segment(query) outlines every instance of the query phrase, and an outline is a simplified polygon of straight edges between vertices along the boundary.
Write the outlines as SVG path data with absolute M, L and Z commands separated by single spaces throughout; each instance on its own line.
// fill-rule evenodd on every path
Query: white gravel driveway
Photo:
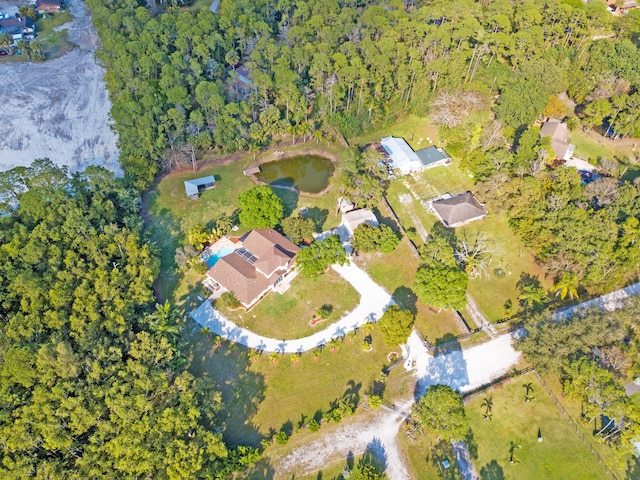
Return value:
M 208 328 L 214 333 L 224 338 L 249 347 L 259 349 L 267 352 L 296 353 L 307 351 L 326 344 L 333 338 L 340 337 L 368 322 L 375 321 L 380 318 L 388 306 L 393 303 L 392 297 L 373 281 L 365 271 L 352 263 L 344 266 L 335 265 L 331 267 L 357 290 L 361 297 L 359 305 L 339 321 L 312 335 L 304 338 L 292 340 L 282 339 L 275 339 L 261 336 L 239 326 L 225 317 L 212 307 L 210 302 L 206 301 L 197 309 L 191 313 L 192 318 L 201 325 Z

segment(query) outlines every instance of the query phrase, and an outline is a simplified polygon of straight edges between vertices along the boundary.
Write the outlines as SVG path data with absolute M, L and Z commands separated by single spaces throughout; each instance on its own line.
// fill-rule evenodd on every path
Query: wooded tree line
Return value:
M 591 42 L 591 35 L 609 31 L 614 20 L 602 2 L 533 1 L 529 0 L 403 2 L 399 0 L 279 0 L 222 0 L 218 15 L 206 8 L 196 11 L 184 10 L 171 2 L 155 17 L 140 3 L 124 0 L 89 0 L 93 18 L 103 43 L 98 55 L 107 67 L 106 81 L 113 103 L 112 115 L 120 138 L 121 162 L 129 177 L 139 187 L 146 188 L 159 168 L 168 168 L 181 157 L 176 154 L 184 144 L 224 152 L 259 148 L 278 136 L 327 138 L 338 132 L 353 136 L 369 125 L 385 122 L 402 112 L 413 111 L 424 115 L 437 95 L 475 91 L 488 107 L 492 94 L 501 93 L 495 108 L 499 121 L 515 130 L 530 123 L 547 106 L 549 95 L 567 90 L 581 106 L 602 98 L 614 104 L 616 120 L 629 125 L 635 117 L 635 103 L 631 101 L 640 73 L 638 48 L 624 38 L 640 29 L 635 13 L 616 24 L 621 39 Z M 242 85 L 236 69 L 245 65 L 252 85 Z
M 551 319 L 548 312 L 530 317 L 525 323 L 528 334 L 518 341 L 518 346 L 537 370 L 543 373 L 558 374 L 562 382 L 564 394 L 583 403 L 582 419 L 585 423 L 594 425 L 594 435 L 623 454 L 636 451 L 632 442 L 640 433 L 640 409 L 627 397 L 623 385 L 628 381 L 635 379 L 640 372 L 640 342 L 638 316 L 639 301 L 635 297 L 627 300 L 625 307 L 615 312 L 596 310 L 582 312 L 572 318 Z
M 154 248 L 142 232 L 139 194 L 105 170 L 94 167 L 69 177 L 66 171 L 40 159 L 29 168 L 22 167 L 0 174 L 1 195 L 11 205 L 0 218 L 0 447 L 0 477 L 5 478 L 169 478 L 173 479 L 222 478 L 256 456 L 254 450 L 229 451 L 222 440 L 221 397 L 211 379 L 195 378 L 188 372 L 188 356 L 180 335 L 182 321 L 168 304 L 151 308 L 154 300 L 152 284 L 159 270 Z

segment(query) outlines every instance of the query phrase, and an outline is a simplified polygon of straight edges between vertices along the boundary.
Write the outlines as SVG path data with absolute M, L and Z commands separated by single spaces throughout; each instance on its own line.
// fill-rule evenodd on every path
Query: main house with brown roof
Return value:
M 240 238 L 237 243 L 234 252 L 221 258 L 209 269 L 205 283 L 214 286 L 218 285 L 233 293 L 243 306 L 248 309 L 255 305 L 290 273 L 294 265 L 296 255 L 300 248 L 271 228 L 253 230 Z

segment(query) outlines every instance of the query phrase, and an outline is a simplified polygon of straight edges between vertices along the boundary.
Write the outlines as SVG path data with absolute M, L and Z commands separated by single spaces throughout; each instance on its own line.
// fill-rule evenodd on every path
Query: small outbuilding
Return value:
M 185 190 L 187 195 L 189 199 L 196 200 L 199 198 L 200 192 L 211 189 L 215 187 L 215 180 L 214 176 L 207 176 L 198 178 L 184 181 Z
M 342 225 L 347 229 L 349 236 L 352 236 L 356 228 L 360 225 L 366 223 L 377 228 L 379 225 L 378 220 L 373 212 L 368 209 L 359 209 L 357 210 L 353 210 L 343 213 L 341 225 Z
M 351 211 L 355 209 L 355 206 L 352 201 L 346 198 L 342 197 L 338 198 L 338 205 L 337 207 L 339 211 L 343 214 Z
M 487 215 L 487 211 L 481 203 L 469 191 L 452 197 L 450 196 L 436 200 L 431 203 L 431 209 L 441 221 L 445 227 L 452 228 L 461 226 L 482 218 Z

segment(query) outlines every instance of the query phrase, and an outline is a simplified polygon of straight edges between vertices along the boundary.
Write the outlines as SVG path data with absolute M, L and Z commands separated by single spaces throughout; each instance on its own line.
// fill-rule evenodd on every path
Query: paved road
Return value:
M 392 297 L 373 281 L 365 271 L 352 264 L 341 266 L 335 265 L 331 267 L 357 290 L 361 297 L 359 305 L 339 321 L 308 337 L 292 340 L 275 339 L 261 336 L 239 326 L 225 317 L 213 308 L 210 302 L 206 301 L 197 309 L 191 313 L 192 318 L 198 323 L 224 338 L 249 347 L 259 349 L 268 352 L 291 353 L 301 353 L 326 344 L 334 338 L 343 336 L 351 331 L 368 322 L 375 321 L 380 318 L 388 306 L 393 303 Z
M 640 282 L 611 293 L 586 301 L 574 306 L 569 307 L 563 310 L 556 312 L 554 316 L 558 319 L 563 319 L 580 312 L 580 311 L 592 308 L 599 308 L 608 311 L 613 311 L 622 307 L 626 298 L 640 294 Z

